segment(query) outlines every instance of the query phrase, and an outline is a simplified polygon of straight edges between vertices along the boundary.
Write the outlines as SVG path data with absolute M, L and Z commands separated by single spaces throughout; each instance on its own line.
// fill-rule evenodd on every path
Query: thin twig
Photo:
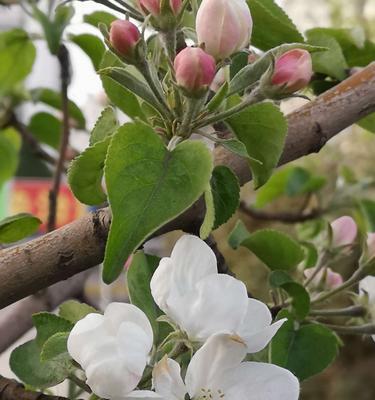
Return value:
M 59 51 L 58 56 L 61 72 L 61 95 L 62 101 L 63 123 L 63 129 L 59 152 L 59 156 L 53 179 L 53 184 L 49 194 L 49 210 L 47 226 L 48 233 L 49 232 L 55 229 L 57 209 L 58 195 L 61 183 L 61 181 L 64 169 L 66 154 L 69 142 L 70 131 L 69 110 L 68 88 L 70 81 L 70 59 L 68 49 L 63 45 L 61 45 Z
M 255 219 L 266 221 L 270 221 L 281 222 L 288 224 L 292 224 L 300 222 L 305 222 L 320 217 L 324 211 L 317 209 L 305 214 L 284 212 L 276 213 L 261 211 L 249 206 L 242 201 L 240 205 L 240 210 L 247 215 Z

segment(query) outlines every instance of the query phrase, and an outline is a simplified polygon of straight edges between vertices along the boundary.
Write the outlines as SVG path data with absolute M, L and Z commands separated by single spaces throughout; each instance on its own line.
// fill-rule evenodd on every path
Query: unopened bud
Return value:
M 154 17 L 158 17 L 160 16 L 162 12 L 161 7 L 162 0 L 138 0 L 139 6 L 140 8 L 146 15 L 149 14 L 153 15 Z M 169 0 L 169 7 L 171 11 L 172 11 L 174 15 L 178 15 L 181 10 L 182 6 L 182 0 Z
M 120 56 L 131 60 L 134 56 L 134 52 L 138 42 L 141 38 L 141 35 L 137 27 L 131 22 L 127 20 L 116 20 L 112 22 L 110 30 L 110 42 L 112 46 Z
M 253 23 L 249 8 L 245 0 L 203 0 L 198 11 L 196 21 L 196 29 L 199 44 L 203 44 L 206 52 L 211 55 L 217 60 L 222 60 L 241 50 L 249 45 Z
M 309 52 L 301 49 L 294 49 L 285 53 L 275 60 L 274 72 L 272 78 L 272 84 L 276 86 L 280 87 L 280 91 L 284 94 L 291 94 L 304 88 L 308 85 L 313 74 L 312 65 L 312 60 Z
M 375 233 L 369 233 L 367 237 L 367 258 L 370 260 L 375 258 Z
M 325 289 L 333 289 L 343 284 L 343 279 L 340 274 L 333 271 L 329 268 L 327 268 L 319 271 L 313 279 L 312 284 L 317 288 L 321 286 Z M 316 268 L 309 268 L 304 271 L 304 276 L 308 279 L 313 276 L 316 272 Z
M 358 232 L 357 226 L 355 222 L 350 216 L 344 216 L 337 219 L 331 223 L 332 233 L 332 247 L 336 248 L 337 247 L 347 246 L 352 244 L 355 240 L 357 235 L 357 230 Z
M 216 70 L 216 64 L 214 58 L 200 48 L 187 47 L 180 52 L 176 57 L 174 63 L 175 74 L 177 83 L 180 87 L 184 89 L 186 93 L 195 96 L 199 96 L 203 94 L 211 84 L 215 76 Z

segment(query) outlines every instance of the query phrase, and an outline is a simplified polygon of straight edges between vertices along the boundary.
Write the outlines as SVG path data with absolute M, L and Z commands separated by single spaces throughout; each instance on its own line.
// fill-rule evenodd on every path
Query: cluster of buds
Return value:
M 142 13 L 146 15 L 150 15 L 152 17 L 150 19 L 153 26 L 157 29 L 162 31 L 166 31 L 170 30 L 174 28 L 178 25 L 179 18 L 182 8 L 182 0 L 138 0 L 138 6 Z

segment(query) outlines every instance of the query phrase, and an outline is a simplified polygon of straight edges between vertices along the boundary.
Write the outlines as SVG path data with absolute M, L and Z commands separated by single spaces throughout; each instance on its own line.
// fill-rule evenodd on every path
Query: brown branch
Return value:
M 20 246 L 0 251 L 0 307 L 3 307 L 61 280 L 99 264 L 103 260 L 104 250 L 110 222 L 110 213 L 108 209 L 103 209 L 80 219 L 58 230 Z M 369 114 L 375 111 L 375 63 L 366 68 L 295 112 L 288 117 L 289 129 L 285 148 L 279 164 L 284 164 L 313 152 L 318 152 L 325 143 L 341 131 Z M 204 202 L 200 200 L 184 213 L 160 229 L 155 235 L 178 229 L 193 233 L 197 232 L 204 213 Z M 239 177 L 242 185 L 251 179 L 247 162 L 222 148 L 215 150 L 215 163 L 230 166 Z
M 32 314 L 43 311 L 51 311 L 58 307 L 63 302 L 69 299 L 78 297 L 82 294 L 84 285 L 91 272 L 89 269 L 65 281 L 53 285 L 41 293 L 30 296 L 0 311 L 0 354 L 10 346 L 27 331 L 32 328 Z
M 47 225 L 47 231 L 49 232 L 55 230 L 58 197 L 62 176 L 64 172 L 64 166 L 69 142 L 70 132 L 69 109 L 68 89 L 70 81 L 70 59 L 68 50 L 64 45 L 60 45 L 59 52 L 57 56 L 59 61 L 61 73 L 61 91 L 62 107 L 63 119 L 62 136 L 59 151 L 59 155 L 53 179 L 53 184 L 49 194 L 49 209 Z
M 240 204 L 240 211 L 254 219 L 266 221 L 283 222 L 281 223 L 292 224 L 300 222 L 304 222 L 320 217 L 322 214 L 322 210 L 314 210 L 308 213 L 293 213 L 283 212 L 275 213 L 259 210 L 249 206 L 242 201 Z
M 64 397 L 48 395 L 41 393 L 27 390 L 24 386 L 16 381 L 6 378 L 0 375 L 0 399 L 3 400 L 69 400 Z

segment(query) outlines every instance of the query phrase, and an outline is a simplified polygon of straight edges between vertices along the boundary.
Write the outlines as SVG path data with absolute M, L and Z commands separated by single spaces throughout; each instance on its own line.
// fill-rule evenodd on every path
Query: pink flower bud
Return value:
M 227 58 L 236 52 L 248 46 L 251 35 L 253 23 L 249 8 L 245 0 L 203 0 L 198 11 L 196 21 L 196 28 L 198 40 L 200 44 L 204 43 L 205 51 L 218 60 Z
M 367 251 L 368 259 L 370 260 L 374 258 L 375 258 L 375 233 L 369 233 L 367 237 Z
M 333 289 L 343 284 L 343 279 L 340 274 L 333 271 L 329 268 L 323 269 L 319 271 L 312 281 L 312 284 L 317 288 L 322 285 L 326 289 Z M 315 272 L 317 268 L 309 268 L 304 271 L 304 275 L 308 280 Z
M 139 6 L 142 11 L 146 14 L 150 14 L 154 16 L 154 17 L 158 17 L 161 13 L 161 0 L 138 0 Z M 170 0 L 170 7 L 174 15 L 178 15 L 181 10 L 182 6 L 182 0 Z
M 306 87 L 310 81 L 313 73 L 312 66 L 312 60 L 309 52 L 301 49 L 294 49 L 285 53 L 276 60 L 274 73 L 272 79 L 272 85 L 283 86 L 283 93 L 293 93 Z
M 112 22 L 110 30 L 110 42 L 114 49 L 121 55 L 126 57 L 130 57 L 133 55 L 134 49 L 141 37 L 141 35 L 138 29 L 134 24 L 129 21 L 125 20 L 116 20 Z
M 352 244 L 356 238 L 357 234 L 357 226 L 355 222 L 350 216 L 344 216 L 337 219 L 331 223 L 332 233 L 333 234 L 332 239 L 332 246 L 337 247 L 346 246 Z
M 174 62 L 174 66 L 177 84 L 183 88 L 189 93 L 197 93 L 206 89 L 212 82 L 215 76 L 216 70 L 216 64 L 214 58 L 205 52 L 200 48 L 187 47 L 180 52 L 176 57 Z

